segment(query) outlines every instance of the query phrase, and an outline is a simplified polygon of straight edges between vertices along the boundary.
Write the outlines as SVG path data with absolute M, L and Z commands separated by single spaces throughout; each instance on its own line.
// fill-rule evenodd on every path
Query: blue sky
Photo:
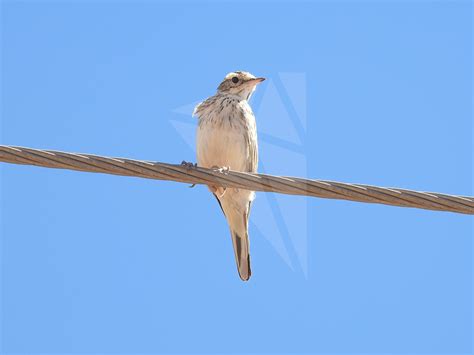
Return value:
M 214 199 L 202 185 L 190 190 L 185 184 L 1 164 L 1 352 L 6 353 L 275 353 L 472 353 L 472 216 L 349 202 L 257 193 L 250 230 L 253 273 L 251 281 L 243 284 L 237 276 L 228 229 Z M 190 116 L 193 104 L 214 93 L 219 81 L 231 70 L 246 70 L 269 79 L 259 87 L 252 101 L 259 129 L 261 166 L 263 172 L 466 195 L 472 195 L 472 3 L 468 1 L 318 2 L 214 2 L 104 1 L 3 1 L 1 5 L 1 144 L 7 144 L 169 162 L 194 161 L 194 120 Z

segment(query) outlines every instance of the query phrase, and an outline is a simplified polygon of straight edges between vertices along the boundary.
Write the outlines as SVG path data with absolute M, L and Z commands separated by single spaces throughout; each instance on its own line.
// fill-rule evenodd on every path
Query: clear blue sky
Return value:
M 251 228 L 252 280 L 244 284 L 237 276 L 228 229 L 216 203 L 202 185 L 190 190 L 185 184 L 1 164 L 1 352 L 6 353 L 238 353 L 242 352 L 361 353 L 472 353 L 472 216 L 384 206 L 257 193 Z M 213 94 L 220 80 L 231 70 L 246 70 L 267 78 L 252 100 L 259 128 L 261 171 L 465 195 L 472 195 L 472 5 L 471 1 L 317 2 L 218 2 L 87 1 L 65 2 L 2 1 L 1 30 L 1 143 L 169 162 L 194 161 L 194 119 L 190 118 L 192 104 Z

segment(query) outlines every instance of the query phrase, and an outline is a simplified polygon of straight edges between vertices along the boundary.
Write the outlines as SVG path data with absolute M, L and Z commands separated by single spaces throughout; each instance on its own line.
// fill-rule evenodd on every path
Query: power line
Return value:
M 217 170 L 156 162 L 99 156 L 87 154 L 71 153 L 12 146 L 0 145 L 0 161 L 8 163 L 100 173 L 163 180 L 168 180 L 193 184 L 200 184 L 247 189 L 256 191 L 273 192 L 295 195 L 301 195 L 324 198 L 348 200 L 360 202 L 384 204 L 389 205 L 470 214 L 474 214 L 474 198 L 469 196 L 459 196 L 428 192 L 422 192 L 396 188 L 388 188 L 359 184 L 353 184 L 321 180 L 308 179 L 293 177 L 246 173 L 233 171 L 223 172 Z

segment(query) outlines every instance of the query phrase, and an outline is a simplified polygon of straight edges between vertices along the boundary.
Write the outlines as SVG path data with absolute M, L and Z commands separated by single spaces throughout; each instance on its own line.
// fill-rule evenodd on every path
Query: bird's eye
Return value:
M 231 79 L 233 83 L 238 83 L 239 81 L 238 77 L 234 77 Z

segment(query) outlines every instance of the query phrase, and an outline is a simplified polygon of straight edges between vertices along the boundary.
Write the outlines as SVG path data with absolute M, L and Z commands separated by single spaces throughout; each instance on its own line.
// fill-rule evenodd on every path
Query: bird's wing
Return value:
M 251 109 L 250 106 L 247 106 L 242 113 L 245 117 L 244 121 L 245 123 L 244 136 L 245 134 L 245 142 L 247 146 L 247 152 L 248 152 L 246 168 L 246 172 L 257 172 L 258 164 L 258 151 L 257 130 L 256 125 L 255 118 Z
M 256 136 L 256 132 L 255 134 L 255 138 L 251 137 L 248 137 L 248 155 L 247 172 L 251 172 L 253 173 L 257 172 L 258 164 L 258 145 Z M 248 133 L 247 131 L 247 134 L 252 135 Z

